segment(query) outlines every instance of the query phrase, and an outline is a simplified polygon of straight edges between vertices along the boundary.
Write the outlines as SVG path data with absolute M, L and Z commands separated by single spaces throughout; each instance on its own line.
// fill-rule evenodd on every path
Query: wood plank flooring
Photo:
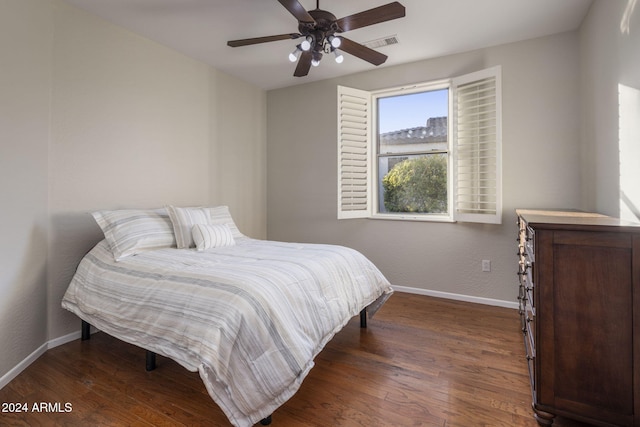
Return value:
M 326 347 L 316 359 L 316 364 L 296 395 L 274 413 L 272 427 L 429 426 L 453 427 L 490 426 L 537 426 L 532 414 L 530 389 L 517 311 L 513 310 L 396 292 L 370 322 L 368 329 L 359 329 L 359 318 L 354 318 Z M 117 340 L 103 333 L 95 333 L 89 341 L 74 341 L 48 351 L 0 391 L 0 404 L 27 403 L 29 413 L 0 413 L 0 426 L 230 426 L 229 422 L 207 393 L 198 373 L 189 372 L 171 360 L 159 356 L 156 371 L 145 372 L 145 351 Z M 556 427 L 576 427 L 582 424 L 557 417 Z M 33 412 L 33 406 L 39 409 L 41 401 L 50 407 L 41 412 Z

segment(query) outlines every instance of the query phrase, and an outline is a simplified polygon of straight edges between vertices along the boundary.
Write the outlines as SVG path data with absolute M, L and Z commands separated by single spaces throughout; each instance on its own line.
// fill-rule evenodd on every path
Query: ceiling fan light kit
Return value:
M 317 0 L 316 9 L 307 12 L 297 0 L 278 0 L 298 21 L 298 33 L 292 33 L 270 36 L 228 41 L 227 46 L 236 47 L 262 43 L 282 40 L 304 38 L 289 55 L 289 61 L 298 62 L 293 76 L 301 77 L 307 75 L 311 66 L 318 66 L 324 54 L 334 54 L 336 63 L 343 63 L 344 57 L 338 49 L 364 60 L 376 66 L 386 62 L 387 56 L 361 44 L 336 34 L 403 17 L 405 16 L 405 8 L 397 1 L 345 17 L 338 20 L 332 13 L 319 9 L 319 0 Z

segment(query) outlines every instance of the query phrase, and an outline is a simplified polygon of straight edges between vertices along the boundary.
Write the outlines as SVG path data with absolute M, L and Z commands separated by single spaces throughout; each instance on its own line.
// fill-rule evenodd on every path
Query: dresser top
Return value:
M 517 215 L 523 218 L 530 226 L 541 228 L 606 229 L 613 231 L 623 231 L 640 232 L 640 223 L 632 222 L 596 213 L 573 210 L 550 210 L 528 209 L 516 209 Z

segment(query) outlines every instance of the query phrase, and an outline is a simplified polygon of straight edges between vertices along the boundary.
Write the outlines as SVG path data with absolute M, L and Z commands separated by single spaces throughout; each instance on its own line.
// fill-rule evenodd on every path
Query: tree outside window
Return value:
M 447 212 L 447 156 L 443 154 L 435 154 L 408 158 L 398 163 L 382 178 L 384 193 L 383 197 L 384 207 L 387 212 L 418 213 L 434 213 L 439 214 Z

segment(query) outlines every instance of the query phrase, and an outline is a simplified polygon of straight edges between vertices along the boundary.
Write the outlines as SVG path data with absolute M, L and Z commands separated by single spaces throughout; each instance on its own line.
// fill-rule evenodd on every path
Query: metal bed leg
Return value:
M 87 322 L 83 320 L 82 319 L 81 328 L 81 339 L 82 341 L 89 340 L 90 338 L 90 329 L 91 325 Z
M 156 367 L 156 353 L 146 350 L 146 371 L 151 371 L 155 369 Z
M 360 327 L 363 328 L 367 328 L 367 315 L 366 308 L 360 311 Z
M 156 353 L 146 350 L 146 371 L 153 371 L 156 367 Z M 82 319 L 81 324 L 81 341 L 85 341 L 90 339 L 90 329 L 91 325 Z
M 262 425 L 270 425 L 272 421 L 272 415 L 269 415 L 269 416 L 261 420 L 260 423 Z

